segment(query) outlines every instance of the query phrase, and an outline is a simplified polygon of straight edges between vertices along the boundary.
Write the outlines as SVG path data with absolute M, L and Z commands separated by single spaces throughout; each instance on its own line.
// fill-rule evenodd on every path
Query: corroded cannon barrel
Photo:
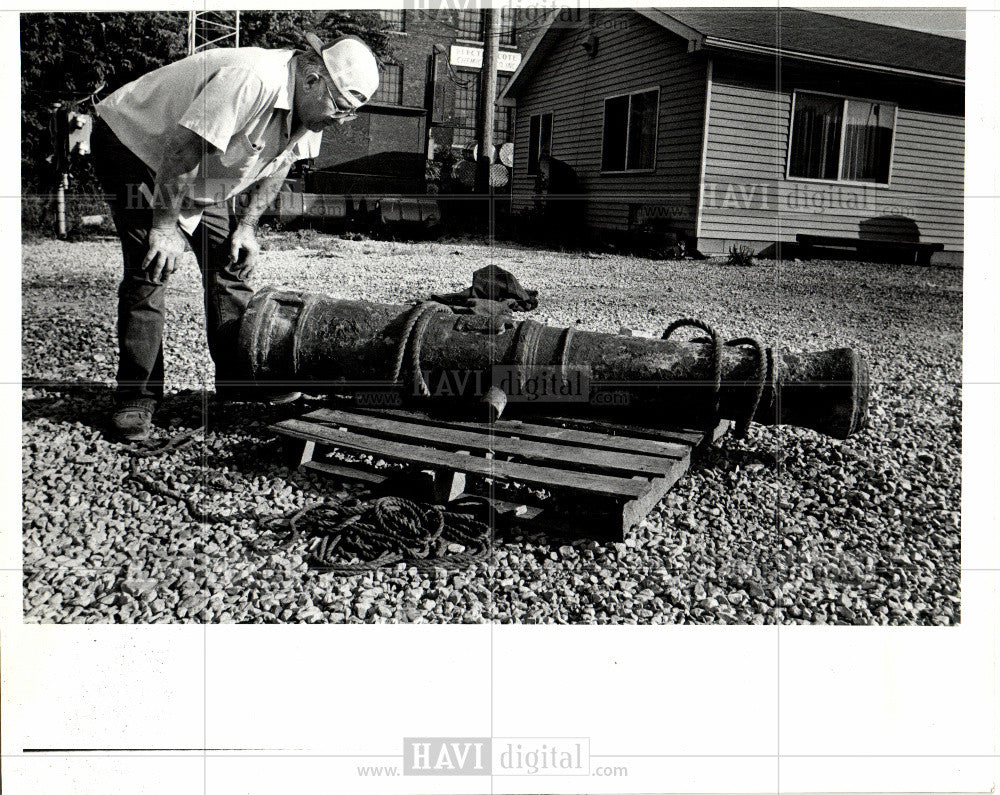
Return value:
M 237 354 L 243 371 L 255 381 L 299 386 L 306 391 L 343 393 L 394 385 L 394 365 L 406 351 L 416 373 L 423 375 L 432 395 L 440 391 L 453 395 L 455 389 L 437 390 L 445 377 L 454 388 L 456 373 L 472 374 L 475 394 L 481 395 L 505 368 L 557 373 L 571 381 L 574 375 L 585 373 L 589 394 L 561 399 L 556 413 L 601 413 L 625 407 L 627 421 L 698 422 L 717 410 L 718 416 L 735 420 L 748 419 L 764 424 L 792 424 L 844 439 L 864 425 L 868 394 L 868 367 L 863 357 L 847 347 L 808 354 L 769 350 L 763 360 L 752 346 L 721 347 L 721 366 L 718 372 L 710 343 L 661 340 L 554 327 L 505 315 L 458 314 L 428 311 L 415 325 L 414 305 L 387 305 L 265 287 L 254 296 L 242 320 Z M 519 405 L 541 408 L 541 403 L 523 397 Z M 504 391 L 516 391 L 517 384 L 505 383 Z

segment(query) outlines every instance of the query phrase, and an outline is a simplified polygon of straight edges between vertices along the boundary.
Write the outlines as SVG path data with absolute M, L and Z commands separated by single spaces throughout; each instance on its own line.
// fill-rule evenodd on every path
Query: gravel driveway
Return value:
M 493 258 L 541 295 L 536 320 L 613 332 L 624 326 L 656 336 L 673 318 L 701 316 L 727 337 L 751 333 L 768 343 L 806 351 L 849 345 L 866 354 L 873 369 L 870 427 L 844 443 L 802 429 L 753 427 L 743 442 L 729 438 L 694 461 L 691 470 L 623 544 L 517 537 L 503 538 L 492 564 L 455 571 L 396 568 L 345 578 L 310 569 L 304 544 L 275 552 L 253 550 L 257 525 L 239 516 L 250 509 L 274 518 L 322 497 L 352 497 L 358 488 L 288 470 L 265 425 L 317 406 L 317 402 L 274 408 L 238 406 L 205 412 L 213 373 L 204 338 L 198 271 L 190 255 L 171 283 L 165 351 L 168 398 L 156 417 L 158 439 L 209 421 L 203 442 L 140 464 L 144 475 L 233 520 L 201 525 L 175 500 L 146 490 L 130 476 L 131 454 L 101 435 L 115 369 L 114 310 L 120 258 L 117 242 L 26 242 L 23 248 L 23 505 L 25 620 L 33 622 L 372 622 L 742 623 L 953 624 L 960 620 L 961 364 L 962 272 L 954 269 L 818 261 L 731 267 L 719 261 L 665 261 L 444 242 L 409 244 L 295 236 L 270 239 L 254 281 L 390 303 L 466 287 L 474 270 Z

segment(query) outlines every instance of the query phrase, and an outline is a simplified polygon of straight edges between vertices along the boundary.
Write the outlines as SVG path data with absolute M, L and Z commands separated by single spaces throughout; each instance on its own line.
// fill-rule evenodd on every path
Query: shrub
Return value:
M 750 247 L 733 245 L 729 252 L 728 264 L 744 267 L 755 266 L 754 252 Z

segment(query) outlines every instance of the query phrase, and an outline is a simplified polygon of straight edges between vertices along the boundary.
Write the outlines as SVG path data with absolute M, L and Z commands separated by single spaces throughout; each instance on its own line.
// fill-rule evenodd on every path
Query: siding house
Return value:
M 548 156 L 572 171 L 585 223 L 594 229 L 626 231 L 654 225 L 676 233 L 704 254 L 721 254 L 734 244 L 751 246 L 757 253 L 772 253 L 801 234 L 938 244 L 935 260 L 961 262 L 963 239 L 965 41 L 796 9 L 645 9 L 562 12 L 529 49 L 500 100 L 516 108 L 513 210 L 528 209 L 536 203 L 539 165 Z

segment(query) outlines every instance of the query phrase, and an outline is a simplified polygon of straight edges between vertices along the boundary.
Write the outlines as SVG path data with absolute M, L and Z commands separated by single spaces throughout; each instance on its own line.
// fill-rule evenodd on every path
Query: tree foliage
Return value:
M 51 107 L 56 103 L 82 101 L 103 83 L 102 97 L 146 72 L 185 54 L 187 15 L 182 13 L 82 13 L 68 14 L 39 13 L 21 15 L 21 59 L 22 187 L 27 192 L 50 192 L 57 176 L 45 159 L 53 152 L 49 128 Z M 75 175 L 87 182 L 91 175 L 83 173 Z
M 369 44 L 378 57 L 384 58 L 390 54 L 390 37 L 386 25 L 377 11 L 369 10 L 345 10 L 341 11 L 245 11 L 240 13 L 241 45 L 274 48 L 296 47 L 301 46 L 301 35 L 308 31 L 314 32 L 326 43 L 341 35 L 357 35 Z
M 45 159 L 53 152 L 49 126 L 51 105 L 60 102 L 79 102 L 83 111 L 90 110 L 86 98 L 103 84 L 98 100 L 147 72 L 187 55 L 188 13 L 180 12 L 108 13 L 30 13 L 21 15 L 21 54 L 22 190 L 27 193 L 50 193 L 58 176 Z M 380 15 L 374 11 L 245 11 L 240 14 L 241 46 L 280 48 L 301 46 L 301 34 L 311 30 L 326 42 L 341 34 L 359 35 L 383 58 L 389 54 L 389 36 Z M 92 171 L 85 162 L 74 167 L 74 182 L 83 190 L 94 190 Z

